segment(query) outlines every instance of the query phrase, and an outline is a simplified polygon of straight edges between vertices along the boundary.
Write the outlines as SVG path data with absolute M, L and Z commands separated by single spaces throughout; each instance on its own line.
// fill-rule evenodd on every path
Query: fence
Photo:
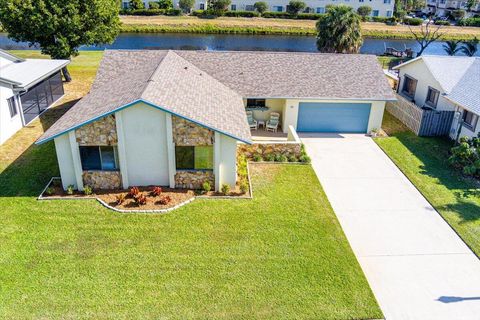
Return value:
M 425 110 L 417 106 L 403 97 L 397 94 L 397 101 L 387 103 L 386 106 L 387 111 L 389 112 L 404 124 L 418 136 L 443 136 L 448 135 L 451 127 L 454 115 L 454 111 L 447 111 Z

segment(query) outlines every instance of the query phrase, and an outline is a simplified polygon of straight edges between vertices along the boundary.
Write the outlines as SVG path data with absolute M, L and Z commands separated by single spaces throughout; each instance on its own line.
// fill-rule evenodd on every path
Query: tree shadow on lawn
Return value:
M 0 152 L 15 154 L 19 148 L 24 150 L 14 160 L 10 160 L 7 155 L 4 159 L 0 159 L 0 169 L 6 164 L 5 170 L 0 171 L 0 197 L 38 196 L 49 180 L 53 176 L 58 176 L 59 172 L 54 145 L 52 141 L 39 145 L 33 144 L 41 135 L 46 130 L 79 100 L 72 100 L 47 110 L 40 116 L 38 120 L 19 131 L 0 148 Z
M 446 209 L 456 212 L 464 222 L 473 221 L 480 219 L 480 183 L 473 179 L 465 177 L 457 170 L 453 168 L 448 164 L 449 151 L 454 143 L 446 138 L 426 137 L 419 137 L 410 132 L 403 132 L 394 135 L 406 148 L 420 160 L 423 164 L 420 168 L 420 174 L 429 176 L 438 180 L 437 184 L 441 184 L 447 188 L 455 198 L 455 202 L 447 204 L 439 209 Z

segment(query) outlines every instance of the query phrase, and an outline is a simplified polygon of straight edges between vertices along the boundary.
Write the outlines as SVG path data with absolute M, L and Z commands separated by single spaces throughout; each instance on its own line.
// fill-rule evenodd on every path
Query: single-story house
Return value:
M 250 144 L 252 140 L 245 107 L 256 110 L 255 117 L 268 117 L 272 111 L 280 115 L 279 130 L 287 131 L 289 127 L 301 132 L 357 132 L 366 133 L 381 126 L 386 101 L 395 100 L 394 95 L 375 56 L 302 53 L 238 52 L 174 51 L 112 51 L 106 50 L 90 92 L 67 112 L 38 139 L 38 145 L 54 139 L 63 186 L 72 185 L 81 190 L 86 184 L 95 188 L 114 188 L 153 185 L 200 188 L 204 181 L 210 181 L 217 191 L 224 184 L 235 185 L 237 180 L 236 153 L 238 143 Z
M 420 107 L 443 111 L 456 111 L 451 127 L 450 136 L 453 140 L 463 136 L 474 137 L 479 136 L 480 128 L 478 121 L 480 114 L 480 58 L 476 57 L 452 56 L 436 56 L 424 55 L 392 68 L 399 71 L 398 93 L 410 100 Z
M 60 70 L 68 64 L 69 60 L 29 59 L 24 59 L 17 57 L 0 49 L 0 145 L 3 143 L 22 127 L 27 125 L 59 99 L 63 96 L 64 92 L 62 78 Z

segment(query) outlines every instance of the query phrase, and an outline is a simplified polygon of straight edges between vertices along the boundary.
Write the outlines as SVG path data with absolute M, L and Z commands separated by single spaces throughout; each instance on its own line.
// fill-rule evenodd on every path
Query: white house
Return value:
M 380 128 L 386 101 L 396 99 L 375 56 L 307 53 L 172 51 L 107 51 L 102 61 L 90 92 L 67 112 L 38 140 L 39 145 L 54 139 L 63 186 L 73 185 L 80 190 L 87 184 L 94 188 L 122 188 L 153 185 L 201 188 L 203 182 L 208 181 L 218 190 L 224 184 L 235 185 L 237 180 L 236 164 L 237 144 L 251 144 L 250 126 L 247 121 L 246 108 L 253 109 L 254 116 L 259 122 L 268 119 L 273 112 L 279 114 L 278 129 L 287 132 L 291 127 L 300 132 L 369 132 L 375 128 Z
M 467 5 L 468 1 L 464 0 L 427 0 L 425 8 L 423 11 L 426 13 L 430 13 L 440 17 L 447 16 L 454 10 L 466 10 L 466 17 L 470 17 L 480 13 L 480 2 L 474 3 L 470 11 L 467 11 Z
M 27 125 L 47 109 L 64 94 L 62 78 L 59 71 L 70 62 L 65 60 L 29 59 L 22 59 L 4 51 L 0 50 L 0 144 L 2 144 L 22 127 Z
M 342 4 L 353 7 L 356 11 L 359 6 L 370 6 L 372 10 L 371 16 L 379 16 L 390 17 L 393 15 L 394 5 L 394 0 L 304 0 L 307 6 L 306 12 L 315 13 L 325 13 L 325 9 L 327 5 L 337 5 Z M 254 4 L 258 0 L 232 0 L 228 10 L 235 11 L 254 11 Z M 285 12 L 289 3 L 289 0 L 267 0 L 265 1 L 268 5 L 268 11 L 281 12 Z M 208 0 L 196 0 L 193 9 L 196 10 L 205 10 L 208 5 Z M 122 8 L 127 9 L 129 6 L 129 1 L 123 0 L 122 3 Z M 174 8 L 179 8 L 179 0 L 173 0 Z M 148 8 L 148 3 L 152 1 L 144 0 L 145 7 Z
M 431 56 L 424 55 L 394 67 L 399 73 L 399 82 L 398 89 L 399 93 L 419 106 L 437 110 L 456 111 L 450 134 L 452 140 L 464 136 L 472 137 L 478 136 L 480 129 L 478 122 L 480 114 L 480 58 L 476 57 Z

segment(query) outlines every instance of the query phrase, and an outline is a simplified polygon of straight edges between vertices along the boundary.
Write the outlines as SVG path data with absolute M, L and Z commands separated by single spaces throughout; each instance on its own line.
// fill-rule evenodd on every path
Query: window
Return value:
M 213 146 L 175 146 L 176 168 L 178 170 L 213 170 Z
M 129 2 L 123 2 L 123 9 L 128 9 L 129 7 Z
M 278 12 L 283 12 L 283 6 L 273 6 L 272 9 L 273 7 L 273 11 Z
M 463 117 L 463 123 L 465 126 L 473 131 L 475 131 L 478 120 L 478 116 L 470 111 L 464 110 Z
M 373 18 L 374 17 L 378 17 L 379 15 L 379 10 L 373 10 L 372 13 Z
M 387 11 L 386 12 L 386 16 L 388 17 L 392 17 L 392 12 L 393 11 L 389 10 Z
M 383 0 L 384 4 L 390 4 L 391 2 L 391 0 L 384 0 L 384 2 Z
M 405 74 L 405 78 L 403 87 L 402 92 L 409 97 L 413 99 L 414 98 L 417 84 L 417 80 L 414 79 L 406 75 Z
M 317 7 L 316 9 L 316 13 L 321 14 L 325 13 L 325 8 L 323 7 Z
M 429 87 L 428 90 L 426 101 L 425 103 L 429 106 L 435 108 L 436 108 L 439 96 L 439 91 L 433 88 Z
M 359 0 L 359 2 L 363 3 L 365 1 L 363 0 Z
M 202 3 L 199 5 L 199 9 L 201 10 L 205 10 L 205 5 L 206 4 Z
M 265 99 L 247 99 L 247 107 L 249 106 L 264 107 L 266 106 L 266 102 Z
M 14 97 L 10 97 L 12 98 L 7 99 L 7 101 L 10 113 L 11 118 L 15 117 L 18 113 Z
M 254 11 L 255 9 L 253 5 L 246 5 L 245 8 L 246 11 Z
M 118 163 L 117 148 L 110 146 L 79 146 L 82 169 L 85 170 L 94 170 L 115 171 L 119 169 Z
M 236 11 L 236 6 L 237 5 L 233 4 L 231 6 L 231 11 Z

